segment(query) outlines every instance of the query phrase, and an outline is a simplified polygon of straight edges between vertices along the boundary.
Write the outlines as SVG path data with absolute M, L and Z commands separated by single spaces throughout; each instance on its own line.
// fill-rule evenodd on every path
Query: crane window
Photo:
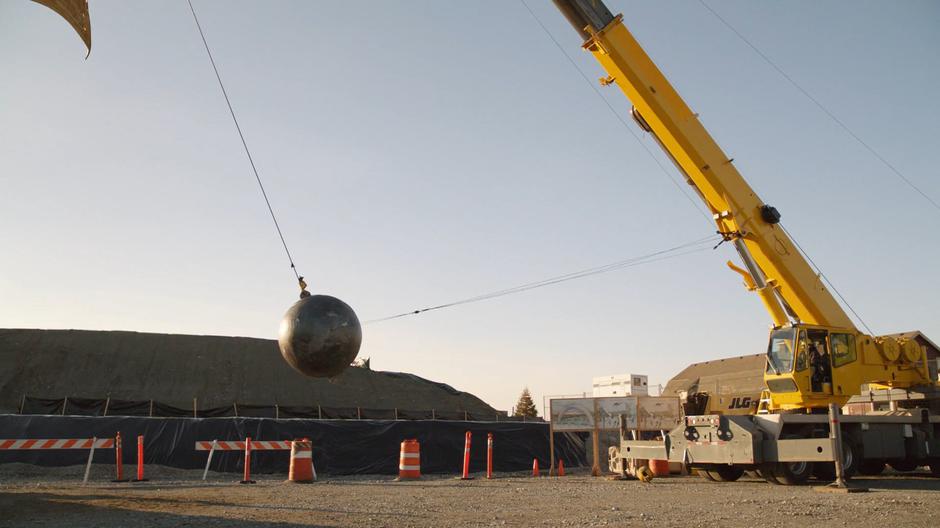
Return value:
M 770 342 L 767 354 L 767 372 L 774 374 L 780 374 L 792 372 L 794 361 L 794 343 L 796 335 L 796 330 L 792 328 L 774 330 L 771 335 Z
M 806 331 L 801 331 L 799 335 L 799 340 L 797 346 L 796 364 L 795 368 L 797 372 L 805 371 L 808 367 L 808 357 L 806 337 Z
M 834 333 L 830 335 L 830 339 L 832 354 L 833 367 L 839 367 L 855 361 L 857 357 L 856 353 L 855 340 L 854 335 L 848 334 L 838 334 Z

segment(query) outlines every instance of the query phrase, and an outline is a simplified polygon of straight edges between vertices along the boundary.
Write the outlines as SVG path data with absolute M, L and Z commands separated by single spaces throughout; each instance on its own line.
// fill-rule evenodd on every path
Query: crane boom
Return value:
M 767 353 L 768 359 L 764 380 L 769 390 L 770 410 L 806 410 L 822 408 L 833 402 L 841 404 L 860 391 L 861 384 L 881 384 L 893 387 L 909 387 L 931 383 L 924 351 L 916 342 L 887 336 L 873 337 L 860 332 L 782 227 L 778 211 L 759 198 L 693 112 L 624 25 L 621 14 L 614 16 L 600 0 L 553 0 L 558 8 L 584 40 L 583 48 L 594 55 L 608 75 L 600 80 L 603 85 L 616 84 L 633 104 L 632 117 L 643 130 L 651 134 L 709 208 L 722 237 L 733 244 L 742 261 L 744 268 L 728 263 L 760 297 L 774 324 Z
M 760 295 L 777 327 L 792 321 L 854 330 L 854 324 L 780 226 L 778 213 L 759 198 L 699 120 L 621 21 L 621 15 L 613 16 L 601 3 L 590 0 L 574 1 L 555 0 L 557 5 L 585 39 L 584 48 L 593 53 L 609 75 L 602 83 L 616 84 L 633 104 L 633 115 L 642 128 L 653 135 L 712 212 L 719 232 L 728 240 L 734 242 L 753 284 L 752 288 Z

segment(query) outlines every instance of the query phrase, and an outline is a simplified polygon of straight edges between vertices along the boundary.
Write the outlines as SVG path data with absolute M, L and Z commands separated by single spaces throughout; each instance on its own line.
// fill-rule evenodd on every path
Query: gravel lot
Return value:
M 493 480 L 462 481 L 437 475 L 410 482 L 394 482 L 386 476 L 325 478 L 311 485 L 290 484 L 277 475 L 260 475 L 256 485 L 239 485 L 235 474 L 210 474 L 209 482 L 201 482 L 201 472 L 148 466 L 148 483 L 109 483 L 111 467 L 95 467 L 89 485 L 80 484 L 84 467 L 42 468 L 19 464 L 0 464 L 0 526 L 83 527 L 272 526 L 387 526 L 391 527 L 486 526 L 746 526 L 751 528 L 769 526 L 936 527 L 940 521 L 940 480 L 926 476 L 890 475 L 877 479 L 859 478 L 853 482 L 871 488 L 871 493 L 833 494 L 815 492 L 812 486 L 782 487 L 747 478 L 732 484 L 708 482 L 698 477 L 659 478 L 650 484 L 594 478 L 577 469 L 570 476 L 533 478 L 520 474 L 500 474 Z

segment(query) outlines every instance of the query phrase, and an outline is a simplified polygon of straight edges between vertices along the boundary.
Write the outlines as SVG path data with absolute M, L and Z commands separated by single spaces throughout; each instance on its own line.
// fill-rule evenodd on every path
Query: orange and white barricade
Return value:
M 402 442 L 400 451 L 399 480 L 410 479 L 418 479 L 421 477 L 420 468 L 420 443 L 415 439 L 407 439 Z
M 94 437 L 83 439 L 0 439 L 0 450 L 47 450 L 70 449 L 89 449 L 89 454 L 83 479 L 83 483 L 87 483 L 89 477 L 91 465 L 95 449 L 105 449 L 114 448 L 116 443 L 114 438 L 107 438 L 101 439 Z
M 203 477 L 206 481 L 208 471 L 215 451 L 244 451 L 246 455 L 245 481 L 250 481 L 249 467 L 250 465 L 250 451 L 292 450 L 291 441 L 267 441 L 253 440 L 249 438 L 250 444 L 246 450 L 246 441 L 224 441 L 220 440 L 204 441 L 197 441 L 195 444 L 195 451 L 209 451 Z

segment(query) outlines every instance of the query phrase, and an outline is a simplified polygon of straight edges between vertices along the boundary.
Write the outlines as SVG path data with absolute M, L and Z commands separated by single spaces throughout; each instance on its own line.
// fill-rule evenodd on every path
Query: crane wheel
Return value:
M 843 439 L 842 450 L 843 448 L 843 468 L 844 478 L 848 479 L 854 476 L 860 469 L 860 464 L 864 461 L 859 461 L 857 456 L 858 450 L 853 443 Z M 818 462 L 814 464 L 813 474 L 817 480 L 829 482 L 834 481 L 836 477 L 834 463 Z
M 718 481 L 716 477 L 712 472 L 704 468 L 700 468 L 696 470 L 699 475 L 705 479 L 714 482 Z
M 858 472 L 859 474 L 869 476 L 876 476 L 882 474 L 886 468 L 886 464 L 884 460 L 878 459 L 864 459 L 859 462 Z
M 897 460 L 893 460 L 888 463 L 893 469 L 899 472 L 910 472 L 914 471 L 918 467 L 917 463 L 911 460 L 905 459 L 899 459 Z
M 779 462 L 774 464 L 772 470 L 776 481 L 782 485 L 800 485 L 806 483 L 812 474 L 814 469 L 814 464 L 807 462 Z
M 940 458 L 935 458 L 928 461 L 931 474 L 934 477 L 940 477 Z
M 775 474 L 774 469 L 775 463 L 766 463 L 759 466 L 758 472 L 762 478 L 763 478 L 769 483 L 779 485 L 783 482 L 778 481 Z
M 736 466 L 729 466 L 725 464 L 716 464 L 712 466 L 708 466 L 708 468 L 698 470 L 705 474 L 705 478 L 718 482 L 733 482 L 739 479 L 744 473 L 744 469 Z

